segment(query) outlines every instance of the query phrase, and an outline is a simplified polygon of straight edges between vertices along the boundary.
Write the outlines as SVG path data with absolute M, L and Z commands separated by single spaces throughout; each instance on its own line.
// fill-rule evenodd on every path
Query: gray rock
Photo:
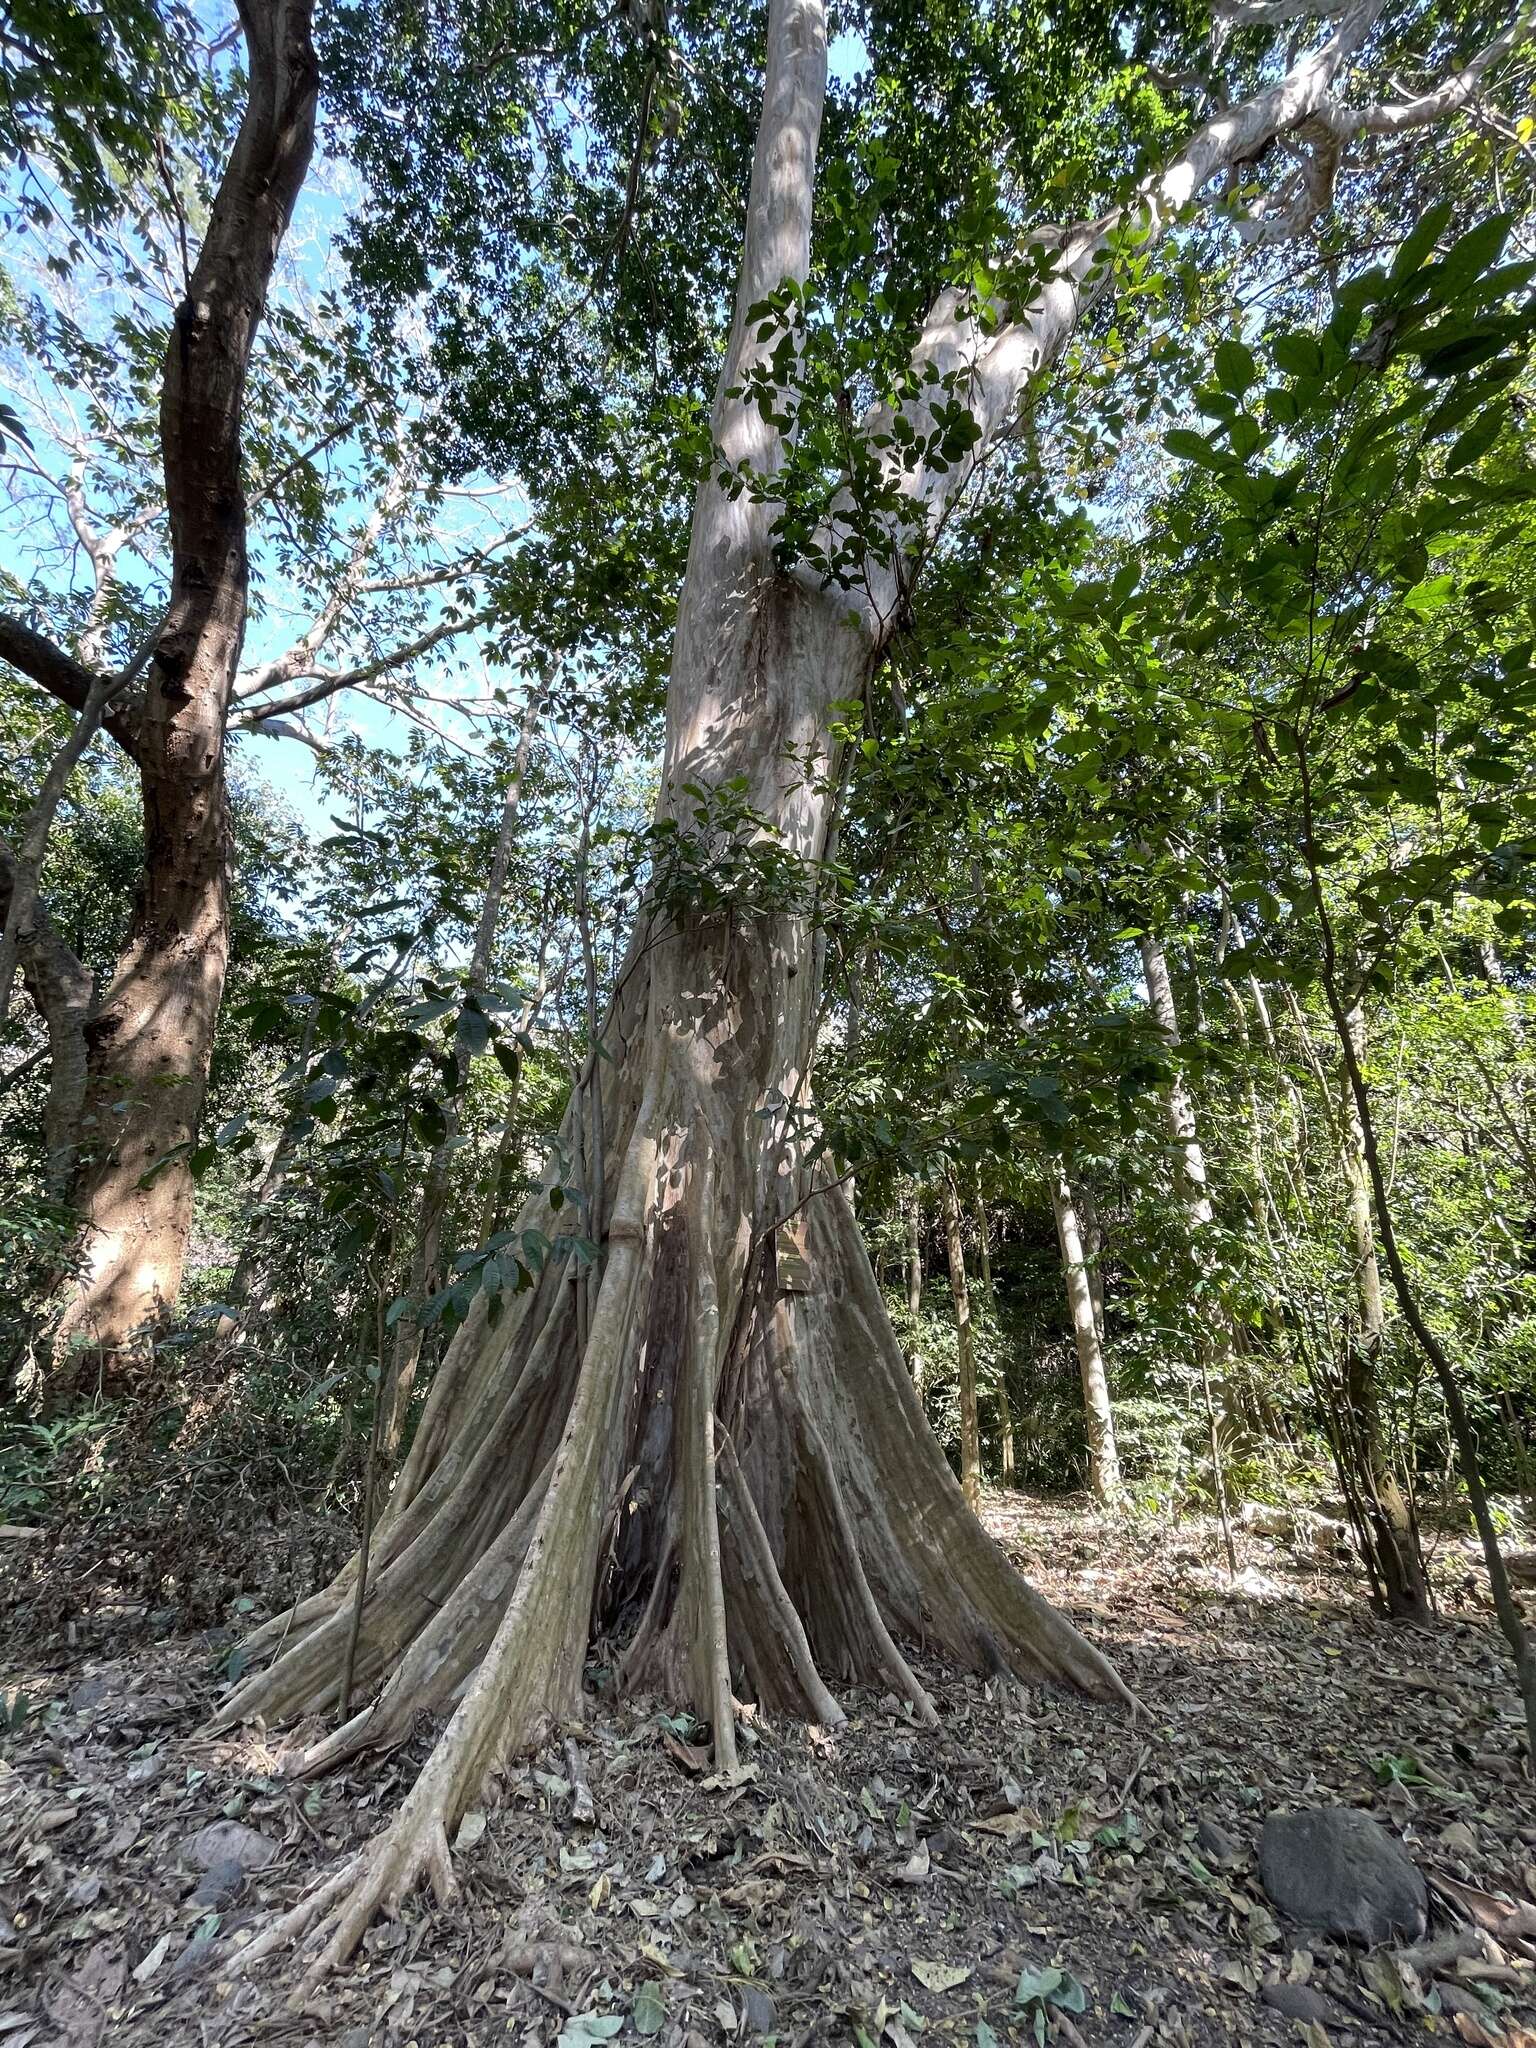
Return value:
M 1259 1856 L 1260 1877 L 1266 1894 L 1279 1910 L 1305 1925 L 1374 1946 L 1397 1937 L 1417 1941 L 1426 1927 L 1427 1895 L 1424 1879 L 1398 1841 L 1365 1812 L 1346 1808 L 1330 1808 L 1269 1815 L 1263 1828 Z
M 745 2020 L 747 2028 L 759 2034 L 772 2034 L 777 2028 L 777 2013 L 775 2001 L 765 1992 L 754 1986 L 748 1986 L 744 1994 Z
M 1338 2023 L 1340 2016 L 1339 2010 L 1330 1999 L 1303 1983 L 1278 1982 L 1262 1986 L 1260 1994 L 1263 2003 L 1286 2017 L 1302 2022 L 1315 2022 L 1325 2025 Z
M 246 1867 L 237 1860 L 229 1859 L 211 1866 L 204 1872 L 191 1896 L 191 1904 L 206 1907 L 212 1907 L 220 1904 L 233 1894 L 243 1882 L 247 1874 Z
M 231 1867 L 237 1874 L 267 1868 L 279 1854 L 278 1845 L 266 1836 L 238 1821 L 222 1819 L 205 1826 L 183 1844 L 181 1854 L 194 1866 L 206 1872 L 224 1872 Z
M 1195 1837 L 1196 1845 L 1205 1861 L 1218 1868 L 1228 1866 L 1240 1861 L 1243 1854 L 1243 1846 L 1216 1822 L 1203 1816 L 1197 1824 Z

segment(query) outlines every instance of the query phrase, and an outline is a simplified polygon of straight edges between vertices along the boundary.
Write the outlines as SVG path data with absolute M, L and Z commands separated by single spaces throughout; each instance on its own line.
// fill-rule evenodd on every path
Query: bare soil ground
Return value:
M 1515 1700 L 1477 1581 L 1441 1559 L 1446 1616 L 1422 1631 L 1375 1622 L 1345 1565 L 1244 1533 L 1234 1588 L 1209 1525 L 1104 1522 L 1084 1505 L 994 1495 L 987 1518 L 1036 1583 L 1111 1651 L 1143 1705 L 1137 1717 L 1043 1689 L 1018 1691 L 922 1666 L 944 1716 L 937 1735 L 913 1728 L 893 1697 L 854 1696 L 838 1733 L 748 1722 L 743 1782 L 721 1786 L 683 1723 L 644 1701 L 605 1702 L 596 1664 L 591 1717 L 505 1776 L 464 1824 L 455 1859 L 462 1895 L 446 1910 L 415 1896 L 345 1973 L 306 1988 L 301 1957 L 277 1958 L 245 1980 L 229 1971 L 242 1939 L 376 1830 L 410 1780 L 431 1738 L 311 1786 L 284 1778 L 282 1740 L 200 1738 L 236 1629 L 261 1612 L 300 1551 L 319 1574 L 343 1532 L 238 1528 L 188 1533 L 202 1576 L 163 1605 L 82 1536 L 0 1541 L 0 1682 L 26 1696 L 0 1751 L 0 2048 L 289 2043 L 337 2047 L 654 2040 L 664 2048 L 730 2041 L 907 2048 L 1058 2041 L 1139 2048 L 1237 2042 L 1536 2041 L 1536 1797 L 1523 1758 Z M 1431 1952 L 1360 1951 L 1277 1920 L 1258 1882 L 1255 1849 L 1264 1815 L 1280 1806 L 1363 1806 L 1399 1835 L 1432 1883 Z M 213 1607 L 227 1625 L 189 1634 L 179 1619 Z

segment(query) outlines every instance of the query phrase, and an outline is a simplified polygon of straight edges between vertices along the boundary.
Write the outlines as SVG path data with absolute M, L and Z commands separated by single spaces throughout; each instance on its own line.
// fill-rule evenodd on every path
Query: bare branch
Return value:
M 1338 112 L 1353 133 L 1392 135 L 1435 124 L 1469 105 L 1485 76 L 1536 29 L 1536 5 L 1526 4 L 1500 35 L 1488 44 L 1464 68 L 1432 90 L 1396 104 L 1377 103 L 1351 115 L 1341 108 Z
M 257 730 L 274 717 L 287 717 L 350 687 L 361 687 L 413 662 L 447 640 L 476 629 L 495 620 L 497 607 L 490 603 L 467 617 L 442 620 L 405 644 L 343 670 L 327 671 L 312 667 L 303 672 L 318 677 L 314 685 L 265 704 L 251 704 L 231 722 L 235 730 Z
M 1270 241 L 1301 231 L 1328 204 L 1343 151 L 1354 136 L 1428 125 L 1465 107 L 1488 72 L 1536 28 L 1536 0 L 1527 0 L 1502 34 L 1452 78 L 1401 107 L 1349 109 L 1334 98 L 1335 88 L 1378 20 L 1384 0 L 1357 0 L 1335 11 L 1335 30 L 1271 86 L 1205 121 L 1171 159 L 1144 181 L 1130 201 L 1098 221 L 1036 232 L 1035 241 L 1059 252 L 1035 297 L 991 334 L 985 332 L 974 293 L 950 288 L 935 303 L 911 360 L 922 389 L 896 406 L 884 404 L 866 416 L 860 431 L 872 441 L 892 430 L 898 411 L 921 442 L 936 431 L 935 409 L 962 397 L 982 430 L 969 455 L 945 468 L 921 464 L 909 471 L 891 457 L 887 475 L 913 508 L 916 528 L 930 538 L 990 451 L 1009 435 L 1024 393 L 1060 355 L 1084 312 L 1111 284 L 1110 235 L 1133 227 L 1143 246 L 1159 241 L 1184 210 L 1198 201 L 1215 179 L 1257 162 L 1278 143 L 1287 143 L 1297 169 L 1249 230 L 1251 239 Z M 878 640 L 887 639 L 899 614 L 904 572 L 898 561 L 869 575 L 865 618 Z M 1246 19 L 1271 21 L 1325 12 L 1315 7 L 1247 14 Z M 911 532 L 892 531 L 897 556 L 915 552 Z

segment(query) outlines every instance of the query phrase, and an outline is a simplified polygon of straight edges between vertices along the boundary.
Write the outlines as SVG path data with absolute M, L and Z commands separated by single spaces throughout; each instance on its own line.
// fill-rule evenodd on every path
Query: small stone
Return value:
M 755 1986 L 747 1986 L 743 1996 L 746 2028 L 761 2035 L 775 2033 L 777 2025 L 777 2010 L 774 2000 L 765 1992 Z
M 1424 1933 L 1428 1916 L 1425 1880 L 1397 1840 L 1365 1811 L 1329 1807 L 1268 1816 L 1260 1843 L 1260 1875 L 1264 1890 L 1277 1908 L 1303 1924 L 1374 1946 L 1396 1937 L 1416 1942 Z
M 266 1836 L 240 1822 L 226 1819 L 209 1823 L 182 1845 L 182 1856 L 196 1867 L 211 1874 L 232 1868 L 237 1875 L 268 1867 L 278 1855 L 278 1845 Z
M 1314 2022 L 1326 2025 L 1337 2021 L 1339 2015 L 1334 2003 L 1305 1983 L 1278 1982 L 1262 1986 L 1260 1994 L 1263 2003 L 1288 2018 L 1305 2023 Z
M 191 1896 L 191 1903 L 198 1906 L 211 1907 L 220 1904 L 239 1888 L 247 1873 L 246 1867 L 237 1860 L 229 1859 L 212 1866 L 204 1872 Z
M 1196 1826 L 1195 1840 L 1203 1858 L 1207 1863 L 1217 1867 L 1225 1867 L 1240 1861 L 1244 1852 L 1242 1846 L 1215 1821 L 1203 1816 Z
M 1448 1825 L 1441 1831 L 1438 1839 L 1442 1846 L 1460 1855 L 1475 1855 L 1479 1847 L 1477 1836 L 1469 1825 L 1461 1820 Z

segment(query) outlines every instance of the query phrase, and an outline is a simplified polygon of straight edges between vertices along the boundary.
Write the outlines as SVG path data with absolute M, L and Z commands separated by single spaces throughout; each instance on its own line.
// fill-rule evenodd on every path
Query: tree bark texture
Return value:
M 1063 1262 L 1069 1308 L 1080 1369 L 1088 1447 L 1088 1483 L 1096 1499 L 1109 1506 L 1122 1499 L 1124 1490 L 1118 1455 L 1100 1322 L 1096 1311 L 1089 1264 L 1073 1190 L 1062 1160 L 1051 1160 L 1047 1169 L 1053 1210 Z
M 964 1254 L 960 1204 L 952 1173 L 946 1173 L 942 1186 L 948 1262 L 956 1325 L 961 1484 L 966 1503 L 974 1510 L 979 1509 L 981 1493 L 979 1426 L 974 1340 L 970 1296 Z
M 1349 1339 L 1344 1373 L 1349 1414 L 1341 1419 L 1339 1435 L 1350 1443 L 1350 1465 L 1364 1525 L 1363 1532 L 1379 1584 L 1379 1597 L 1388 1614 L 1401 1619 L 1426 1621 L 1431 1613 L 1421 1547 L 1412 1506 L 1387 1449 L 1381 1412 L 1380 1381 L 1384 1327 L 1383 1299 L 1362 1128 L 1346 1071 L 1343 1077 L 1341 1109 L 1341 1147 L 1359 1324 Z M 1346 1018 L 1356 1060 L 1364 1064 L 1365 1018 L 1357 1002 Z
M 177 1296 L 194 1191 L 189 1158 L 202 1107 L 229 946 L 229 839 L 225 785 L 225 727 L 248 608 L 247 514 L 241 475 L 240 432 L 246 375 L 277 254 L 310 160 L 319 76 L 310 37 L 312 0 L 241 0 L 249 80 L 246 108 L 184 299 L 177 310 L 163 370 L 160 421 L 172 554 L 170 599 L 131 736 L 143 797 L 146 854 L 129 937 L 88 1031 L 89 1075 L 74 1199 L 84 1218 L 83 1280 L 66 1303 L 58 1338 L 61 1356 L 83 1348 L 126 1361 Z

